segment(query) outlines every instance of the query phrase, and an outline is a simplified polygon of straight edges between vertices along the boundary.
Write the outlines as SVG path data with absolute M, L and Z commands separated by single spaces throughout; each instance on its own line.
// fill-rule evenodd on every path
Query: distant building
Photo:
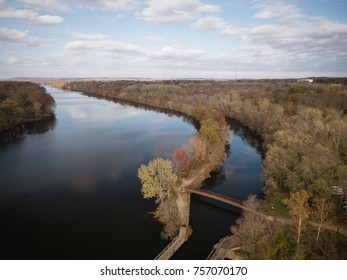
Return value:
M 312 79 L 298 79 L 297 82 L 300 83 L 313 83 L 314 80 Z
M 339 186 L 330 186 L 330 188 L 333 194 L 339 195 L 343 196 L 341 195 L 344 195 L 343 188 Z

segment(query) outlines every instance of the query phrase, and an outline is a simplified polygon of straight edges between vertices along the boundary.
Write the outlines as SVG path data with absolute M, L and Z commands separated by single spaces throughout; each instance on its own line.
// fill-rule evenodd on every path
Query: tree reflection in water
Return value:
M 55 117 L 51 117 L 51 118 L 45 120 L 37 121 L 21 125 L 18 126 L 10 130 L 1 132 L 0 135 L 0 146 L 1 144 L 10 143 L 14 143 L 20 141 L 25 138 L 25 135 L 27 135 L 42 134 L 54 129 L 56 125 L 56 121 Z

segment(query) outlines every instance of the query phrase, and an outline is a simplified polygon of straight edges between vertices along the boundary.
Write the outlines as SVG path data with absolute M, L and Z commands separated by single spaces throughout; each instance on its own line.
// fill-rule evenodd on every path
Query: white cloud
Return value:
M 0 0 L 0 4 L 4 4 L 5 2 L 5 0 Z
M 244 28 L 236 27 L 218 17 L 213 16 L 210 16 L 202 18 L 198 19 L 194 25 L 193 23 L 193 27 L 196 28 L 211 30 L 217 30 L 221 35 L 230 36 L 240 36 L 242 37 L 247 35 L 249 31 L 249 28 Z
M 214 13 L 219 11 L 220 7 L 216 5 L 212 5 L 204 4 L 199 0 L 147 0 L 147 7 L 141 11 L 138 15 L 142 19 L 147 21 L 151 21 L 159 23 L 182 22 L 194 19 L 201 13 Z
M 243 40 L 247 40 L 245 39 L 248 38 L 248 34 L 250 29 L 249 27 L 237 27 L 230 25 L 228 25 L 228 26 L 220 31 L 220 34 L 226 36 L 236 36 L 242 38 Z
M 65 44 L 64 49 L 64 51 L 68 53 L 75 52 L 82 52 L 91 49 L 96 48 L 101 46 L 100 42 L 92 41 L 85 41 L 75 40 L 77 41 L 72 41 Z
M 267 20 L 266 24 L 253 25 L 237 27 L 226 21 L 218 17 L 210 16 L 198 19 L 193 26 L 196 28 L 215 30 L 221 35 L 239 37 L 242 41 L 238 41 L 242 46 L 237 52 L 242 61 L 248 63 L 271 65 L 283 65 L 289 69 L 302 68 L 304 67 L 314 69 L 317 65 L 332 64 L 338 65 L 334 61 L 346 62 L 347 56 L 347 52 L 345 47 L 347 44 L 347 24 L 324 19 L 321 17 L 312 17 L 302 14 L 297 6 L 286 4 L 281 1 L 253 1 L 254 5 L 253 7 L 257 9 L 255 17 L 261 20 Z
M 8 69 L 22 73 L 30 73 L 35 65 L 39 73 L 55 75 L 66 75 L 145 76 L 180 76 L 201 77 L 222 75 L 234 78 L 235 69 L 242 78 L 242 71 L 263 72 L 263 76 L 280 71 L 284 73 L 330 71 L 346 73 L 347 57 L 347 24 L 341 21 L 305 15 L 298 5 L 288 3 L 299 3 L 299 1 L 259 0 L 250 0 L 251 21 L 247 22 L 247 18 L 233 17 L 229 9 L 237 7 L 224 0 L 217 3 L 228 6 L 219 14 L 220 7 L 212 4 L 217 2 L 205 0 L 143 0 L 118 1 L 104 0 L 15 0 L 23 4 L 10 5 L 13 1 L 7 1 L 6 5 L 0 6 L 0 18 L 23 19 L 3 21 L 10 24 L 7 28 L 0 28 L 1 53 L 3 65 L 11 65 L 0 70 L 6 76 L 11 74 Z M 35 30 L 36 26 L 27 26 L 30 31 L 20 30 L 19 26 L 26 22 L 33 24 L 55 24 L 63 21 L 63 17 L 58 17 L 49 11 L 61 11 L 67 8 L 66 3 L 77 9 L 70 16 L 90 21 L 83 26 L 76 26 L 66 29 L 71 39 L 60 41 L 60 36 L 52 32 L 62 32 L 57 29 L 51 29 L 47 39 L 40 39 L 30 36 L 41 32 L 41 28 Z M 159 23 L 186 22 L 186 25 L 174 26 L 176 34 L 166 34 L 158 30 L 158 34 L 141 29 L 142 21 L 130 19 L 129 9 L 137 10 L 136 18 Z M 184 47 L 187 36 L 195 36 L 191 28 L 188 33 L 184 33 L 188 26 L 201 30 L 196 38 L 189 38 L 186 44 L 196 44 L 196 47 Z M 204 30 L 211 30 L 223 36 L 214 39 L 213 45 L 209 41 L 209 33 L 205 33 L 206 39 L 201 37 Z M 41 42 L 46 42 L 51 46 L 32 52 L 26 46 L 36 45 Z M 112 26 L 98 30 L 99 20 L 105 22 L 105 18 L 113 20 Z M 122 21 L 115 22 L 115 18 L 120 12 L 126 16 Z M 130 26 L 125 26 L 126 32 L 118 32 L 125 24 L 131 20 Z M 59 10 L 57 3 L 65 4 L 65 8 Z M 111 37 L 117 32 L 117 41 Z M 21 45 L 5 44 L 3 42 L 17 43 Z M 16 55 L 22 52 L 26 59 Z M 81 31 L 90 30 L 90 34 Z M 144 45 L 139 44 L 142 38 Z M 183 33 L 177 35 L 177 30 Z M 147 42 L 161 42 L 156 44 Z M 51 7 L 46 3 L 52 3 Z
M 106 51 L 118 53 L 127 53 L 134 54 L 141 53 L 143 52 L 140 47 L 136 46 L 137 45 L 130 44 L 123 42 L 113 41 L 109 41 L 103 46 Z
M 215 13 L 219 11 L 220 10 L 220 6 L 216 5 L 213 5 L 206 4 L 202 5 L 198 5 L 200 6 L 196 9 L 200 12 L 209 13 Z
M 117 41 L 113 40 L 106 39 L 104 40 L 77 40 L 69 42 L 64 46 L 64 51 L 67 53 L 83 53 L 89 50 L 98 49 L 112 53 L 122 53 L 135 54 L 142 53 L 141 48 L 135 45 L 124 42 Z
M 120 41 L 112 40 L 107 36 L 100 34 L 91 34 L 76 32 L 69 34 L 74 38 L 78 40 L 71 41 L 65 44 L 64 49 L 64 53 L 83 53 L 89 50 L 98 49 L 108 52 L 113 53 L 120 53 L 137 54 L 143 52 L 140 47 L 135 45 Z
M 168 59 L 203 59 L 206 55 L 205 51 L 199 50 L 189 50 L 174 46 L 169 46 L 161 49 L 157 52 L 153 52 L 152 54 L 147 54 L 150 56 Z
M 20 3 L 25 4 L 32 6 L 36 9 L 41 10 L 52 12 L 67 12 L 69 9 L 68 5 L 63 2 L 64 1 L 58 0 L 15 0 Z
M 288 28 L 278 25 L 270 24 L 266 24 L 268 25 L 260 25 L 250 28 L 249 31 L 250 34 L 253 35 L 253 38 L 261 40 L 277 39 L 285 37 L 287 38 L 294 35 L 292 29 Z
M 58 24 L 63 22 L 64 20 L 63 18 L 59 16 L 45 15 L 41 15 L 39 16 L 33 17 L 29 19 L 28 23 L 33 24 L 42 25 L 40 24 L 45 25 Z
M 76 3 L 83 7 L 94 9 L 103 9 L 118 10 L 118 11 L 134 9 L 138 5 L 140 1 L 138 0 L 74 0 L 72 1 Z
M 107 36 L 100 34 L 90 34 L 77 32 L 73 32 L 72 34 L 71 32 L 71 36 L 76 39 L 81 40 L 103 40 L 107 38 Z
M 10 65 L 14 65 L 19 63 L 19 59 L 14 57 L 10 57 L 12 58 L 8 58 L 5 62 L 6 62 L 6 64 Z
M 102 40 L 76 40 L 68 42 L 64 47 L 64 51 L 65 57 L 72 56 L 77 57 L 83 54 L 85 58 L 92 54 L 103 58 L 101 60 L 108 60 L 112 66 L 111 60 L 123 67 L 127 65 L 137 65 L 143 67 L 143 64 L 150 65 L 154 67 L 170 66 L 181 67 L 203 62 L 212 59 L 216 59 L 216 57 L 210 56 L 203 50 L 195 49 L 186 49 L 180 46 L 169 46 L 156 50 L 147 50 L 136 45 L 125 42 L 108 39 Z
M 215 29 L 219 30 L 223 29 L 227 27 L 227 23 L 225 21 L 218 17 L 212 16 L 207 16 L 209 17 L 200 18 L 194 25 L 194 27 L 198 28 L 209 29 Z
M 15 29 L 0 28 L 0 41 L 25 44 L 31 46 L 37 45 L 39 40 L 35 37 L 32 37 L 28 35 L 28 31 L 23 31 Z
M 242 52 L 250 52 L 255 56 L 253 57 L 258 57 L 265 56 L 267 60 L 273 60 L 269 58 L 271 57 L 269 56 L 276 56 L 276 55 L 273 48 L 269 45 L 265 43 L 264 44 L 250 45 L 242 47 L 243 48 L 239 50 Z
M 38 13 L 34 11 L 26 9 L 21 9 L 7 8 L 3 10 L 0 10 L 0 18 L 4 18 L 27 19 L 29 24 L 39 24 L 37 25 L 46 24 L 56 24 L 61 23 L 65 20 L 63 18 L 59 16 L 45 15 L 38 15 Z
M 340 23 L 328 20 L 322 20 L 320 24 L 320 26 L 319 30 L 317 30 L 316 34 L 320 34 L 324 36 L 324 35 L 331 36 L 331 35 L 336 36 L 342 35 L 347 35 L 347 24 L 343 23 Z
M 166 39 L 164 37 L 155 35 L 150 35 L 145 38 L 147 41 L 156 42 L 162 42 Z
M 18 18 L 16 19 L 23 18 L 27 18 L 37 16 L 37 13 L 34 11 L 26 9 L 22 9 L 6 8 L 7 9 L 0 10 L 0 18 Z
M 267 0 L 265 1 L 259 1 L 253 6 L 256 8 L 261 10 L 255 15 L 255 18 L 262 19 L 275 19 L 281 22 L 286 22 L 288 23 L 299 20 L 303 18 L 303 14 L 302 14 L 297 6 L 293 4 L 287 4 L 281 1 L 275 0 L 276 1 Z

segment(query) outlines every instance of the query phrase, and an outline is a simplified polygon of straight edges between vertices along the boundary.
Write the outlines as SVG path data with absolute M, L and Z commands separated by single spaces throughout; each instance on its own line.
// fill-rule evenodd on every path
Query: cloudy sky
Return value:
M 166 78 L 269 78 L 319 76 L 347 76 L 347 0 L 256 0 L 252 1 L 230 0 L 76 0 L 0 0 L 0 78 L 19 77 L 121 77 Z

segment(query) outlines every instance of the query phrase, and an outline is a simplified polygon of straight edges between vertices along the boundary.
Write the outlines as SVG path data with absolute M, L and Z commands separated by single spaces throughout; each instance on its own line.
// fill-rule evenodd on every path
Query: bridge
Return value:
M 189 211 L 190 201 L 184 211 L 186 212 L 186 220 L 185 225 L 182 225 L 180 229 L 180 233 L 173 239 L 155 259 L 156 260 L 166 260 L 170 259 L 173 254 L 187 241 L 188 237 L 187 228 L 189 224 Z M 241 209 L 245 210 L 247 209 L 243 202 L 226 196 L 202 189 L 181 188 L 182 192 L 192 194 L 190 193 L 196 194 L 213 199 L 217 200 Z M 190 198 L 187 199 L 190 200 Z
M 176 236 L 164 249 L 154 260 L 166 260 L 170 259 L 173 254 L 186 242 L 188 238 L 187 229 L 184 225 L 180 229 L 179 235 Z
M 202 196 L 206 197 L 219 201 L 223 202 L 230 205 L 234 206 L 243 210 L 246 210 L 246 207 L 243 202 L 240 201 L 224 195 L 215 193 L 204 189 L 198 189 L 184 188 L 184 191 L 191 193 L 197 194 Z

